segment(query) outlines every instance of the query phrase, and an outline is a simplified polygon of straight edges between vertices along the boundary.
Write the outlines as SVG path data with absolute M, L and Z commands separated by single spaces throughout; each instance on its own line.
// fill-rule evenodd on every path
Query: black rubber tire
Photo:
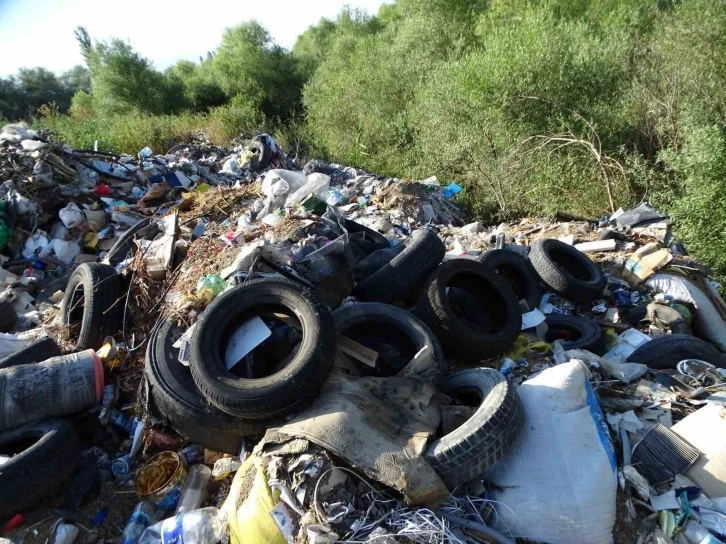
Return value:
M 380 302 L 388 303 L 404 299 L 412 291 L 425 280 L 428 275 L 441 263 L 445 254 L 445 246 L 433 230 L 424 228 L 413 232 L 411 236 L 404 242 L 406 249 L 395 257 L 391 261 L 369 277 L 359 283 L 353 291 L 352 295 L 363 301 Z
M 0 299 L 0 333 L 7 333 L 11 331 L 17 322 L 17 314 L 15 309 L 10 301 L 6 299 Z
M 80 325 L 80 329 L 74 350 L 95 349 L 101 348 L 105 337 L 116 333 L 120 330 L 123 302 L 118 300 L 121 296 L 121 285 L 120 278 L 112 266 L 99 263 L 83 263 L 75 269 L 68 283 L 62 305 L 62 322 L 67 327 Z
M 20 350 L 0 360 L 0 369 L 8 368 L 20 365 L 41 362 L 54 357 L 61 355 L 61 350 L 55 341 L 51 338 L 46 336 L 33 341 Z
M 344 219 L 343 225 L 349 234 L 363 233 L 363 239 L 356 238 L 354 242 L 357 247 L 361 249 L 364 254 L 368 255 L 379 249 L 390 248 L 390 241 L 381 234 L 374 230 L 348 219 Z
M 241 420 L 221 411 L 207 401 L 201 394 L 192 377 L 190 369 L 178 361 L 179 349 L 172 346 L 184 332 L 172 319 L 164 319 L 152 333 L 146 350 L 145 372 L 149 385 L 150 396 L 155 412 L 167 426 L 171 427 L 193 443 L 198 444 L 215 451 L 238 454 L 243 437 L 261 437 L 273 422 L 252 422 Z
M 415 353 L 426 347 L 430 347 L 436 366 L 436 371 L 425 377 L 437 386 L 447 371 L 447 366 L 440 343 L 429 327 L 409 312 L 393 306 L 380 303 L 359 303 L 345 306 L 334 311 L 332 315 L 337 333 L 345 336 L 345 331 L 351 327 L 362 323 L 371 322 L 379 323 L 408 338 L 415 347 Z
M 479 261 L 492 269 L 507 282 L 520 300 L 525 300 L 530 311 L 538 307 L 543 293 L 539 277 L 529 261 L 515 252 L 503 249 L 494 249 L 486 252 L 480 256 Z
M 48 418 L 10 429 L 0 433 L 0 452 L 9 453 L 4 448 L 13 443 L 32 440 L 37 441 L 20 453 L 14 456 L 0 468 L 0 520 L 22 512 L 56 490 L 68 479 L 75 469 L 80 459 L 81 446 L 76 432 L 71 423 L 65 420 Z
M 444 263 L 433 272 L 427 280 L 417 306 L 416 312 L 450 350 L 462 359 L 469 361 L 476 361 L 500 355 L 513 345 L 521 330 L 522 313 L 515 294 L 506 282 L 486 266 L 477 261 L 469 259 L 453 259 Z M 447 295 L 447 290 L 450 286 L 463 289 L 475 297 L 478 304 L 487 310 L 492 327 L 483 327 L 481 321 L 474 322 L 461 318 L 455 312 Z
M 564 350 L 579 349 L 586 350 L 598 355 L 602 355 L 606 352 L 604 338 L 601 327 L 589 319 L 582 317 L 567 315 L 557 315 L 551 314 L 546 316 L 546 323 L 549 329 L 545 336 L 547 342 L 551 343 L 558 339 L 565 340 L 560 342 Z
M 144 218 L 124 232 L 118 239 L 108 252 L 104 260 L 115 267 L 126 259 L 129 253 L 134 246 L 133 241 L 136 236 L 143 229 L 151 225 L 152 218 Z
M 534 268 L 546 285 L 563 297 L 577 303 L 586 303 L 598 297 L 604 288 L 606 281 L 599 267 L 584 254 L 572 246 L 555 239 L 538 240 L 533 243 L 530 253 L 530 260 Z
M 268 145 L 259 139 L 255 139 L 250 147 L 251 152 L 259 151 L 259 158 L 255 157 L 250 160 L 250 168 L 254 171 L 264 170 L 269 164 L 272 157 L 272 151 Z
M 638 348 L 628 357 L 628 361 L 643 364 L 653 369 L 675 369 L 678 362 L 687 359 L 697 359 L 705 361 L 721 368 L 726 368 L 726 356 L 709 343 L 694 336 L 678 334 L 671 334 L 652 339 Z
M 254 420 L 277 418 L 299 411 L 314 401 L 333 366 L 336 348 L 336 339 L 333 319 L 330 312 L 314 291 L 295 282 L 274 278 L 264 278 L 246 283 L 226 291 L 210 304 L 199 319 L 192 339 L 190 364 L 194 380 L 204 397 L 221 410 L 234 416 Z M 226 370 L 223 355 L 226 337 L 234 331 L 244 317 L 254 315 L 254 308 L 266 304 L 283 306 L 293 311 L 303 327 L 303 339 L 299 348 L 288 364 L 273 375 L 261 378 L 243 379 Z
M 459 372 L 448 377 L 440 389 L 444 394 L 455 397 L 458 391 L 469 395 L 473 393 L 480 397 L 481 403 L 474 415 L 458 428 L 446 435 L 428 444 L 424 454 L 426 459 L 450 489 L 467 482 L 481 475 L 506 455 L 519 435 L 524 425 L 524 413 L 521 401 L 515 389 L 499 371 L 486 368 L 476 368 Z

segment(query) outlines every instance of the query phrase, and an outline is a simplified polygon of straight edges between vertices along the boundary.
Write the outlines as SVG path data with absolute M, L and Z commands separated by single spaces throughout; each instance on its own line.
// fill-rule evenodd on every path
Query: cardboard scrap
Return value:
M 726 496 L 726 407 L 713 404 L 708 404 L 674 425 L 670 429 L 703 453 L 684 474 L 696 483 L 708 497 L 721 497 Z
M 659 249 L 659 245 L 655 243 L 649 243 L 638 250 L 631 256 L 624 266 L 622 273 L 623 278 L 633 286 L 636 286 L 672 261 L 673 257 L 669 249 L 665 248 Z

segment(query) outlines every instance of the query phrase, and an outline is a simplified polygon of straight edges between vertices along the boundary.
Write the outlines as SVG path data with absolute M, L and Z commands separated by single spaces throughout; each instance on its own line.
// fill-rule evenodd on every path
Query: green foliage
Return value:
M 276 117 L 287 118 L 299 107 L 301 82 L 294 60 L 290 54 L 275 44 L 267 31 L 256 22 L 250 22 L 225 29 L 220 46 L 211 62 L 221 87 L 228 96 L 244 95 L 249 103 L 258 104 L 263 113 L 270 118 Z
M 152 115 L 136 113 L 112 114 L 81 119 L 61 114 L 52 108 L 43 107 L 40 111 L 41 116 L 37 123 L 43 128 L 51 132 L 58 141 L 67 142 L 74 147 L 84 149 L 92 149 L 96 140 L 101 151 L 135 154 L 145 146 L 149 146 L 156 152 L 163 153 L 175 144 L 188 141 L 190 133 L 207 125 L 207 120 L 203 115 L 187 113 L 176 115 Z
M 78 90 L 90 90 L 90 75 L 87 69 L 81 66 L 76 66 L 59 77 L 44 68 L 21 68 L 16 76 L 12 76 L 6 79 L 0 78 L 0 114 L 12 120 L 18 120 L 31 117 L 42 104 L 55 103 L 61 111 L 66 112 L 70 106 L 73 94 Z

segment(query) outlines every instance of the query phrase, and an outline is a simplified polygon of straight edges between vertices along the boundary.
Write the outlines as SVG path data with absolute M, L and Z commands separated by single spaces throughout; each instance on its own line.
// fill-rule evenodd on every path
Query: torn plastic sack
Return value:
M 608 544 L 613 541 L 612 530 L 616 517 L 617 463 L 604 418 L 597 399 L 588 380 L 589 373 L 585 365 L 579 362 L 569 362 L 545 370 L 524 382 L 517 390 L 524 406 L 525 422 L 524 429 L 508 455 L 494 466 L 485 476 L 499 491 L 494 491 L 494 499 L 509 507 L 498 509 L 497 530 L 510 530 L 516 536 L 544 542 L 587 542 L 595 544 Z
M 430 384 L 411 378 L 394 378 L 352 377 L 334 368 L 314 405 L 297 415 L 292 421 L 278 428 L 268 429 L 264 440 L 265 444 L 283 443 L 294 437 L 307 439 L 341 458 L 370 477 L 401 492 L 407 504 L 423 504 L 436 508 L 449 494 L 445 484 L 422 455 L 430 436 L 434 436 L 441 420 L 437 392 Z
M 638 206 L 623 213 L 614 220 L 617 227 L 626 228 L 630 228 L 638 226 L 644 226 L 653 223 L 664 221 L 670 223 L 668 216 L 657 211 L 653 206 L 645 201 Z
M 270 512 L 278 502 L 274 500 L 271 489 L 268 484 L 261 458 L 257 455 L 251 455 L 243 464 L 237 472 L 232 483 L 229 493 L 221 509 L 229 524 L 230 544 L 288 544 L 278 528 Z
M 657 292 L 672 296 L 676 302 L 692 305 L 695 309 L 693 317 L 694 327 L 699 336 L 710 341 L 717 346 L 720 351 L 726 352 L 726 324 L 713 304 L 702 290 L 689 280 L 679 276 L 668 274 L 657 274 L 645 282 L 647 286 Z

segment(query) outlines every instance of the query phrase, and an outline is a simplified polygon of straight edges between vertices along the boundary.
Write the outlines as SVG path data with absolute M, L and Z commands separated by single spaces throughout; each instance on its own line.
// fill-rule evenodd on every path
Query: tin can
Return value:
M 135 480 L 134 489 L 140 499 L 149 501 L 162 510 L 169 510 L 175 508 L 179 500 L 187 473 L 181 458 L 176 452 L 163 452 L 154 456 L 140 468 Z

